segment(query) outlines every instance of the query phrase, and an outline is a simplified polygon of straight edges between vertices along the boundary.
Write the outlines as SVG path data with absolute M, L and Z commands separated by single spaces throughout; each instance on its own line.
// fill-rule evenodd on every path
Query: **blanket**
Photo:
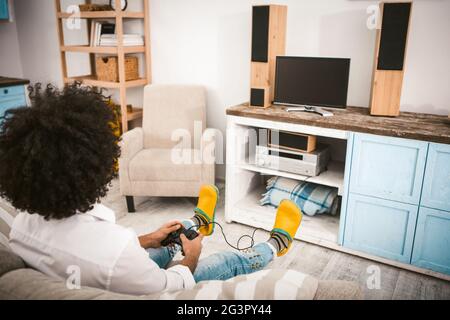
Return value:
M 313 300 L 318 286 L 318 280 L 310 276 L 294 270 L 268 269 L 251 274 L 238 276 L 229 280 L 223 281 L 206 281 L 198 283 L 193 289 L 171 293 L 166 293 L 159 296 L 158 299 L 165 300 L 269 300 Z

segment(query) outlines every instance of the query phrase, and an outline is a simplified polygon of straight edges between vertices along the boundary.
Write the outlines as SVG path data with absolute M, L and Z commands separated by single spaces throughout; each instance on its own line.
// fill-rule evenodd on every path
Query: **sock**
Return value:
M 284 235 L 277 232 L 273 232 L 271 235 L 270 239 L 267 242 L 273 246 L 277 251 L 278 252 L 282 251 L 282 250 L 287 248 L 289 244 L 289 239 Z
M 278 251 L 272 243 L 268 241 L 264 242 L 269 246 L 273 253 L 273 258 L 275 259 L 277 257 L 278 253 Z
M 190 219 L 194 224 L 194 225 L 198 226 L 198 227 L 206 225 L 206 221 L 200 216 L 199 215 L 195 215 Z

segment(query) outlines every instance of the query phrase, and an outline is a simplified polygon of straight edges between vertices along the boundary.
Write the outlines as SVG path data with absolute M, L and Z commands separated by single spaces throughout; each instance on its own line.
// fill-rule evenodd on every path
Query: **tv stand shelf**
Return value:
M 226 188 L 225 219 L 229 222 L 233 221 L 270 230 L 273 224 L 276 211 L 273 207 L 260 205 L 259 201 L 265 190 L 265 181 L 272 176 L 278 176 L 300 181 L 305 181 L 337 188 L 340 196 L 345 197 L 345 149 L 343 155 L 334 157 L 333 153 L 326 170 L 317 176 L 306 176 L 263 167 L 256 165 L 252 148 L 250 137 L 260 129 L 268 129 L 316 135 L 324 143 L 344 147 L 348 144 L 348 139 L 352 136 L 347 131 L 328 128 L 323 128 L 283 122 L 269 119 L 264 120 L 253 117 L 232 116 L 228 115 L 227 136 L 227 157 Z M 340 241 L 339 237 L 340 217 L 323 214 L 312 217 L 305 216 L 301 231 L 296 237 L 297 239 L 327 246 L 336 247 Z
M 260 206 L 259 203 L 261 196 L 265 191 L 264 185 L 259 185 L 249 191 L 247 195 L 237 202 L 235 206 L 236 214 L 234 220 L 240 223 L 257 227 L 270 231 L 273 226 L 273 222 L 276 214 L 276 209 L 270 206 Z M 332 246 L 336 244 L 338 240 L 339 224 L 339 216 L 323 215 L 310 216 L 304 215 L 302 219 L 302 227 L 295 238 L 319 245 L 325 243 Z
M 309 182 L 338 188 L 338 194 L 342 196 L 343 193 L 344 169 L 345 166 L 343 162 L 337 161 L 331 161 L 328 166 L 327 170 L 321 173 L 320 175 L 312 177 L 280 171 L 275 170 L 258 166 L 253 164 L 243 164 L 239 165 L 240 168 L 254 172 L 258 172 L 263 175 L 279 176 L 296 180 L 302 181 L 306 180 Z

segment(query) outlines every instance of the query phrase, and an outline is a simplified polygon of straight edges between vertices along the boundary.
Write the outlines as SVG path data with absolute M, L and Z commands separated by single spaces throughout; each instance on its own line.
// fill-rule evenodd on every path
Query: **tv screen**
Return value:
M 280 104 L 286 104 L 316 106 L 321 106 L 337 108 L 345 108 L 347 105 L 347 98 L 349 78 L 350 59 L 342 58 L 293 57 L 288 57 L 282 56 L 277 58 L 276 69 L 275 92 L 274 102 Z

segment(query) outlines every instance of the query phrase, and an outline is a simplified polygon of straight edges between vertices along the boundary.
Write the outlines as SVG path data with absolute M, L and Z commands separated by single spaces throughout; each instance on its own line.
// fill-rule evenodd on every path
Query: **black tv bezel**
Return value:
M 348 93 L 350 74 L 351 59 L 349 58 L 322 57 L 317 57 L 295 56 L 277 56 L 276 59 L 275 82 L 274 97 L 273 104 L 284 105 L 298 106 L 302 106 L 306 104 L 288 102 L 278 101 L 277 98 L 277 91 L 279 78 L 278 75 L 279 70 L 278 65 L 281 60 L 286 60 L 291 59 L 298 60 L 302 60 L 306 59 L 311 60 L 344 60 L 348 61 L 348 71 L 346 76 L 347 80 L 345 89 L 347 93 L 345 101 L 345 105 L 338 105 L 318 104 L 314 104 L 314 106 L 332 108 L 342 109 L 346 109 L 348 105 L 347 106 L 348 100 Z

